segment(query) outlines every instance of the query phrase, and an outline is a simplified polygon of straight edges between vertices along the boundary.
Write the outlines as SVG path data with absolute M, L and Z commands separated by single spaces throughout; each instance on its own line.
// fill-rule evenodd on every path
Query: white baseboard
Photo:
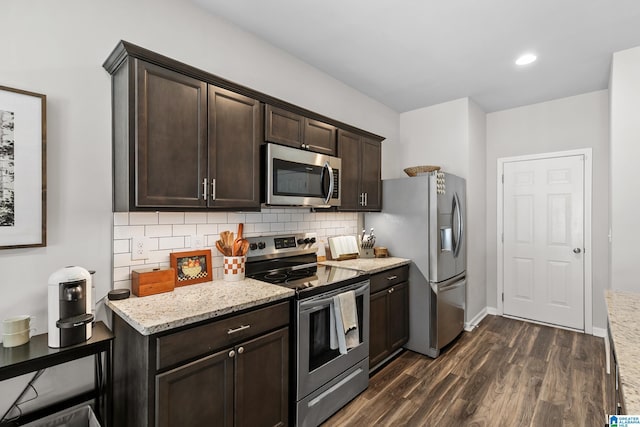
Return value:
M 475 317 L 468 322 L 465 322 L 464 329 L 465 331 L 470 332 L 477 327 L 480 322 L 484 319 L 488 313 L 487 312 L 487 308 L 483 308 Z
M 470 332 L 477 327 L 480 322 L 488 315 L 498 315 L 498 310 L 494 307 L 485 307 L 472 319 L 468 322 L 465 322 L 464 329 L 465 331 Z M 592 335 L 597 337 L 606 338 L 607 336 L 607 329 L 593 326 L 592 329 Z M 531 322 L 534 323 L 539 323 L 537 322 Z

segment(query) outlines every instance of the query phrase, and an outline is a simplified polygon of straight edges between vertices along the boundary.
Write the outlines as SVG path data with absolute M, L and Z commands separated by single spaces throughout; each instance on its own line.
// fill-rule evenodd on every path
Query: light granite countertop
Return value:
M 176 287 L 174 291 L 142 297 L 133 297 L 123 300 L 111 301 L 107 300 L 106 305 L 139 332 L 144 335 L 150 335 L 177 327 L 217 317 L 267 303 L 284 299 L 294 295 L 294 290 L 251 279 L 236 282 L 228 282 L 221 280 L 179 287 Z
M 616 355 L 619 365 L 620 379 L 626 413 L 633 415 L 640 414 L 640 359 L 638 355 L 638 347 L 640 343 L 640 293 L 607 290 L 605 294 L 609 323 Z
M 389 257 L 385 258 L 359 258 L 355 259 L 338 261 L 334 260 L 329 260 L 318 262 L 321 264 L 355 270 L 362 271 L 369 274 L 373 274 L 404 265 L 410 264 L 411 260 L 397 257 Z

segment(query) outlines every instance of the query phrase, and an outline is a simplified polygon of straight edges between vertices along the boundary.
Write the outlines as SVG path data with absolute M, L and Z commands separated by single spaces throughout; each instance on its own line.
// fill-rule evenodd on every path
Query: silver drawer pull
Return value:
M 397 279 L 397 277 L 398 276 L 395 275 L 387 277 L 387 281 L 388 279 L 389 281 Z
M 230 335 L 247 329 L 250 328 L 250 325 L 243 325 L 239 327 L 234 329 L 228 329 L 227 334 Z
M 239 347 L 237 351 L 238 353 L 239 354 L 243 354 L 244 352 L 244 347 Z
M 390 288 L 388 291 L 389 294 L 394 292 L 394 288 Z
M 230 350 L 228 354 L 229 358 L 233 358 L 235 356 L 235 352 L 234 350 Z

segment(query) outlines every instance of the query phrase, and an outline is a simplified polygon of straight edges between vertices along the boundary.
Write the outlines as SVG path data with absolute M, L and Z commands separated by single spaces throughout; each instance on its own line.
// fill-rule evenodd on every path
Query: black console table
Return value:
M 114 334 L 102 321 L 93 323 L 92 338 L 80 344 L 62 348 L 48 348 L 48 334 L 34 335 L 27 344 L 10 348 L 0 347 L 0 382 L 5 380 L 92 355 L 95 357 L 94 390 L 85 392 L 65 399 L 49 406 L 24 414 L 15 422 L 0 424 L 3 425 L 18 425 L 27 423 L 67 408 L 93 399 L 95 403 L 95 411 L 98 419 L 103 427 L 109 427 L 112 410 L 112 396 L 113 392 L 112 377 L 112 358 Z M 103 371 L 102 357 L 105 353 L 104 376 Z

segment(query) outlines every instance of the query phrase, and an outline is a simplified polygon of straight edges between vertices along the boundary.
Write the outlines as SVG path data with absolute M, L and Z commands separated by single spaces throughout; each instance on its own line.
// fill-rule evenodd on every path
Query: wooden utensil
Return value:
M 239 238 L 234 241 L 232 251 L 232 256 L 241 256 L 241 254 L 240 252 L 242 248 L 242 243 L 243 241 L 244 240 Z
M 216 247 L 220 253 L 221 253 L 225 256 L 230 256 L 230 254 L 227 247 L 225 247 L 223 242 L 221 240 L 217 240 L 219 241 L 216 241 Z
M 249 245 L 250 245 L 249 241 L 245 239 L 242 239 L 242 245 L 241 254 L 242 256 L 246 255 L 249 249 Z
M 243 237 L 243 223 L 239 223 L 238 226 L 237 235 L 237 239 L 242 239 Z

